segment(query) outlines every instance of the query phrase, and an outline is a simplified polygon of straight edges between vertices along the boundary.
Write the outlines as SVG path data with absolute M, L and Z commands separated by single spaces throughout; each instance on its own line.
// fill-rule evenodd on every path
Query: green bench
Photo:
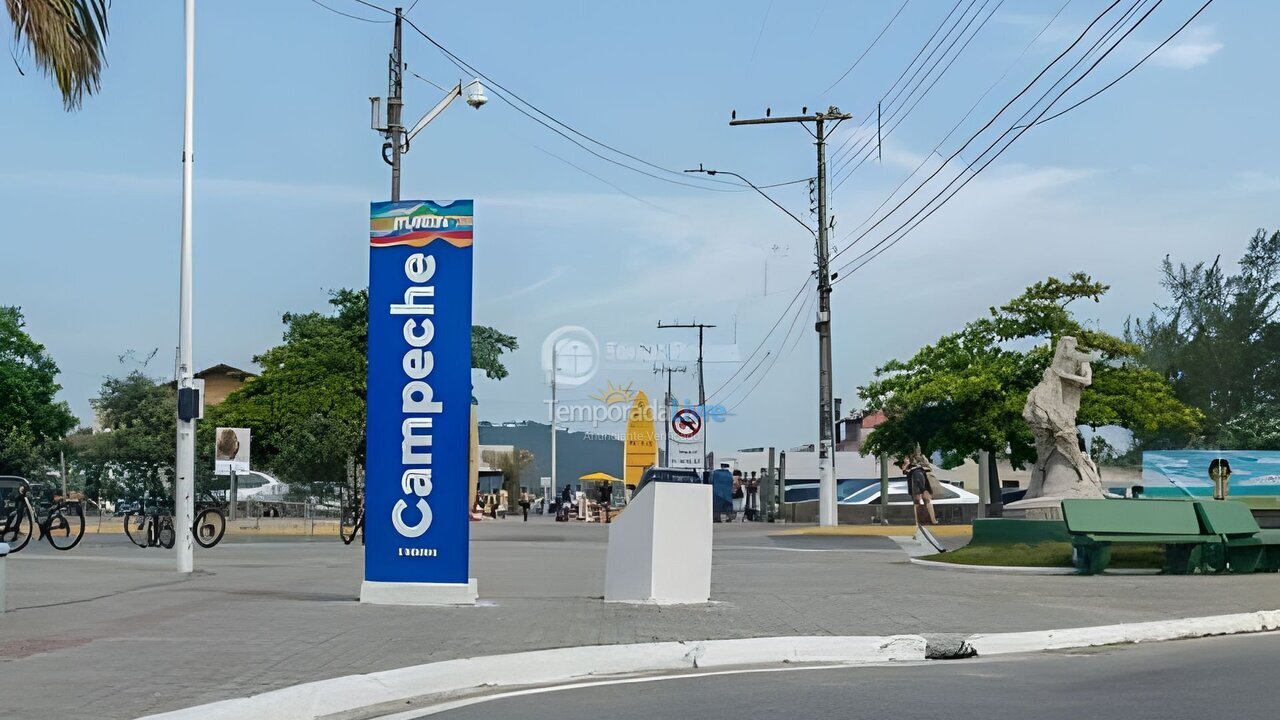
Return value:
M 1067 499 L 1062 501 L 1063 518 L 1072 539 L 1074 565 L 1086 574 L 1095 574 L 1103 571 L 1111 562 L 1111 549 L 1114 544 L 1160 545 L 1165 547 L 1164 572 L 1171 574 L 1188 574 L 1220 566 L 1224 561 L 1220 535 L 1204 532 L 1194 503 L 1178 501 L 1097 499 Z
M 1280 530 L 1261 530 L 1248 506 L 1243 503 L 1232 501 L 1196 501 L 1194 505 L 1203 530 L 1219 538 L 1223 551 L 1214 557 L 1221 560 L 1209 570 L 1221 572 L 1229 569 L 1232 573 L 1275 572 L 1280 569 Z

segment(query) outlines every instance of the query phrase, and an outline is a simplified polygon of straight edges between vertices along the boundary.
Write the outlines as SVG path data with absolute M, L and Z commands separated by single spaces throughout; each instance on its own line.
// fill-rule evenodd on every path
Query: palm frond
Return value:
M 105 42 L 108 31 L 107 12 L 111 0 L 5 0 L 6 8 L 13 25 L 14 42 L 28 51 L 37 66 L 54 79 L 62 95 L 67 111 L 78 109 L 85 95 L 97 92 L 100 88 L 101 71 L 105 63 Z

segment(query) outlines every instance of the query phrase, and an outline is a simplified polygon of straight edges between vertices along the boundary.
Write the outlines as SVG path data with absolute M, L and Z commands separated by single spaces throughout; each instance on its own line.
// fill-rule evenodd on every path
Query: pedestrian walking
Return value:
M 753 474 L 746 486 L 745 509 L 745 516 L 747 521 L 754 522 L 758 520 L 759 516 L 759 488 L 758 481 Z
M 601 522 L 606 523 L 611 522 L 610 513 L 612 502 L 613 486 L 612 482 L 602 482 L 598 491 L 601 513 Z
M 521 494 L 519 502 L 523 515 L 523 521 L 527 523 L 531 501 L 531 497 L 526 488 L 522 487 L 521 490 Z
M 1210 462 L 1208 473 L 1214 487 L 1213 496 L 1215 500 L 1227 500 L 1229 489 L 1229 479 L 1232 472 L 1228 459 L 1216 458 Z
M 932 503 L 932 494 L 927 473 L 925 469 L 914 463 L 908 458 L 903 458 L 897 463 L 906 480 L 913 507 L 916 525 L 931 524 L 937 524 L 936 518 Z
M 745 522 L 745 494 L 740 473 L 736 473 L 733 479 L 732 490 L 732 495 L 733 519 L 742 518 Z

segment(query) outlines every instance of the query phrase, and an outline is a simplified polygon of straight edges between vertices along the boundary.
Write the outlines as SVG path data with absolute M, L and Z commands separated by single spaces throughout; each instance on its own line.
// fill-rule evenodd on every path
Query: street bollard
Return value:
M 5 592 L 5 572 L 6 558 L 10 551 L 10 546 L 6 543 L 0 543 L 0 615 L 6 611 Z

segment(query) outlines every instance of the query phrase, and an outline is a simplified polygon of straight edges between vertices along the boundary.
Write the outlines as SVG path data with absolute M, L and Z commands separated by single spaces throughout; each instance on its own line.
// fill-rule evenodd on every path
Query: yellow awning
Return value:
M 579 480 L 591 482 L 620 482 L 620 479 L 603 472 L 596 472 L 580 476 Z

